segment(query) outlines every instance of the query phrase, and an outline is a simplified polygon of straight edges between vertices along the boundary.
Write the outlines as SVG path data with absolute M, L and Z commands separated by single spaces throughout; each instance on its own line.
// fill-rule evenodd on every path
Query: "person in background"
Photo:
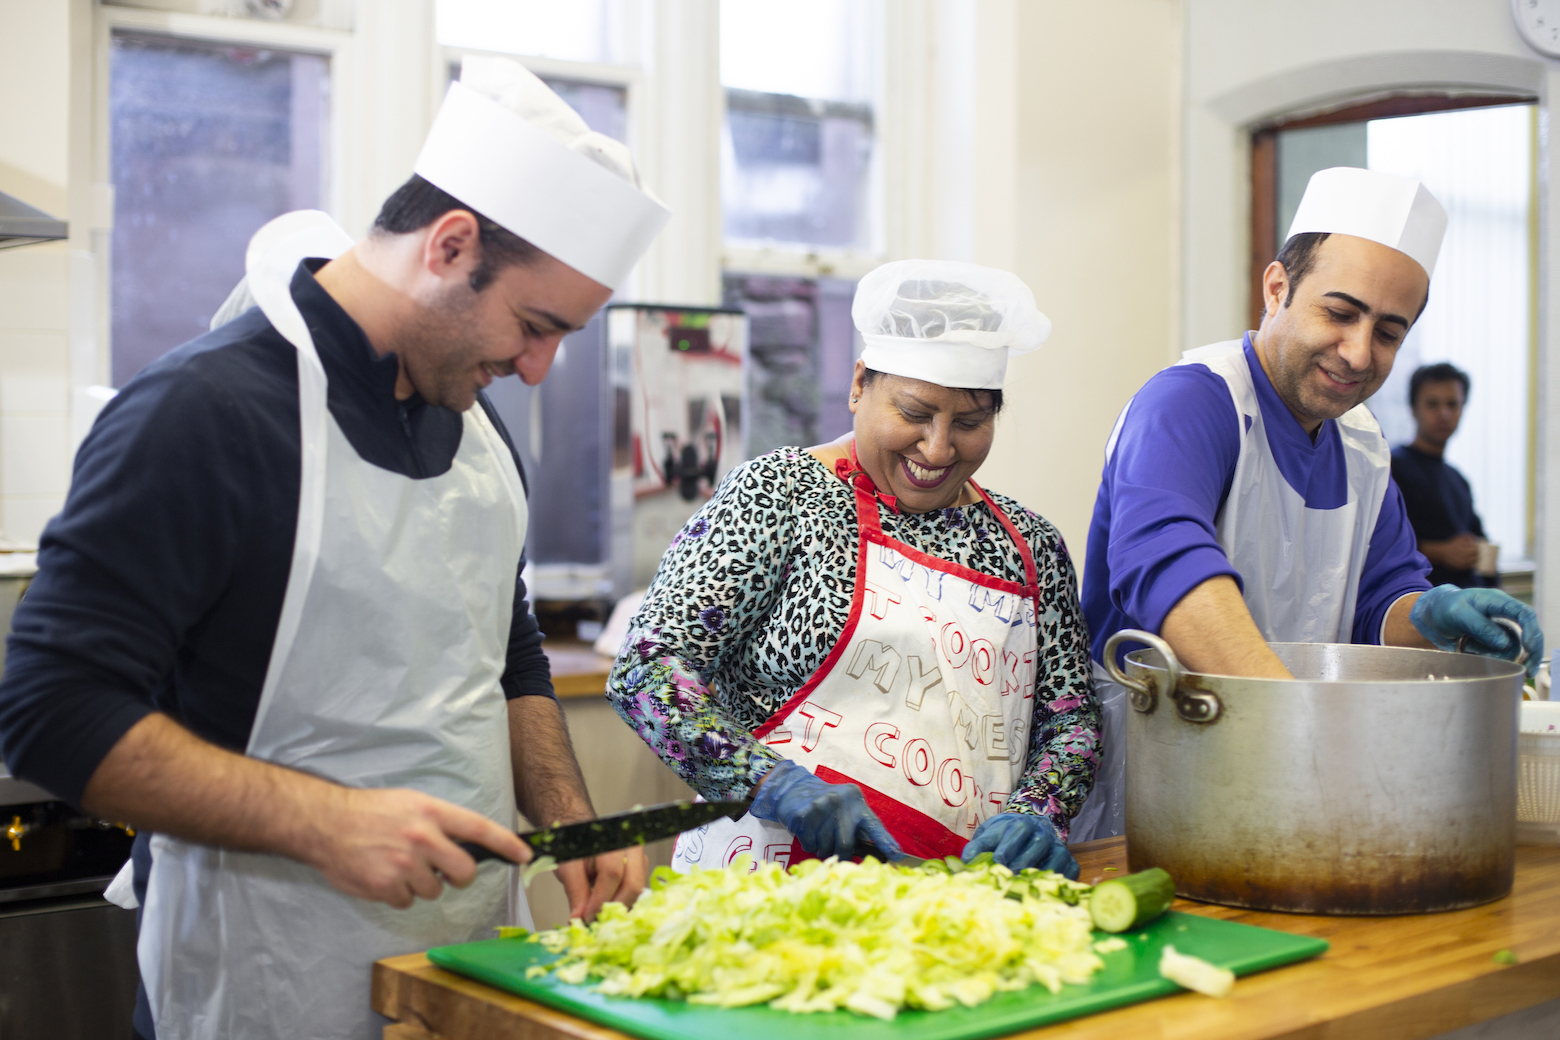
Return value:
M 992 855 L 1013 870 L 1039 866 L 1077 876 L 1078 867 L 1062 842 L 1093 781 L 1098 746 L 1088 647 L 1071 558 L 1055 527 L 1011 498 L 985 492 L 972 478 L 990 452 L 1009 354 L 1035 350 L 1050 331 L 1027 286 L 1010 273 L 963 263 L 911 260 L 884 264 L 858 285 L 852 315 L 865 343 L 849 399 L 854 431 L 831 444 L 773 451 L 733 470 L 666 552 L 619 653 L 606 690 L 612 705 L 669 767 L 707 799 L 752 799 L 750 814 L 685 833 L 675 847 L 673 869 L 722 868 L 740 854 L 788 864 L 810 856 L 852 858 L 865 838 L 886 858 Z
M 1399 487 L 1419 551 L 1432 563 L 1431 584 L 1451 584 L 1466 588 L 1496 586 L 1496 577 L 1479 573 L 1479 555 L 1485 536 L 1480 518 L 1474 510 L 1470 485 L 1462 473 L 1444 460 L 1446 445 L 1458 428 L 1471 385 L 1467 374 L 1448 362 L 1418 367 L 1411 377 L 1409 397 L 1417 428 L 1414 441 L 1392 450 L 1392 477 Z

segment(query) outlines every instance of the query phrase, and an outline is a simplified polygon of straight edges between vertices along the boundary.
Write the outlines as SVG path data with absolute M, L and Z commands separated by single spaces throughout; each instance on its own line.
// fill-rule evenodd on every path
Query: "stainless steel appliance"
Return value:
M 614 600 L 646 584 L 671 540 L 727 471 L 748 457 L 744 412 L 748 319 L 740 310 L 615 304 L 563 341 L 547 378 L 536 388 L 508 378 L 494 383 L 486 392 L 520 452 L 529 486 L 528 582 L 534 599 L 546 601 Z
M 1510 662 L 1464 654 L 1372 646 L 1278 643 L 1271 646 L 1296 679 L 1249 679 L 1187 672 L 1162 639 L 1130 629 L 1111 638 L 1104 651 L 1113 677 L 1128 687 L 1126 825 L 1131 870 L 1160 866 L 1171 873 L 1183 897 L 1260 909 L 1331 914 L 1403 914 L 1446 910 L 1489 902 L 1510 892 L 1514 870 L 1517 731 L 1523 668 Z M 1116 648 L 1123 641 L 1150 645 L 1127 655 L 1125 674 L 1114 665 Z

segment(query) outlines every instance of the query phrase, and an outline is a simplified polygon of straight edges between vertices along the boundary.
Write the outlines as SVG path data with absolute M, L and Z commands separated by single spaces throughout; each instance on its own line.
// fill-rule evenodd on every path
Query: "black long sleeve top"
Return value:
M 297 352 L 256 307 L 228 324 L 176 349 L 132 379 L 105 408 L 80 448 L 65 508 L 42 533 L 37 575 L 14 615 L 0 691 L 0 754 L 12 773 L 78 805 L 85 785 L 108 751 L 141 717 L 160 710 L 214 744 L 242 752 L 250 736 L 285 593 L 295 536 L 301 476 Z M 314 338 L 329 380 L 328 408 L 354 449 L 370 464 L 413 478 L 437 477 L 451 467 L 463 431 L 460 414 L 418 399 L 395 400 L 397 359 L 377 356 L 360 328 L 313 279 L 321 261 L 305 261 L 294 276 L 291 290 Z M 553 695 L 548 664 L 518 571 L 503 690 L 507 696 Z M 513 452 L 509 435 L 484 396 L 478 399 Z

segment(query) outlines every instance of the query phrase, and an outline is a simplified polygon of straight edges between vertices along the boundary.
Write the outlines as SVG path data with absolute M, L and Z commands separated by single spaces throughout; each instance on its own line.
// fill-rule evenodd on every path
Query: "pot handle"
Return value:
M 1183 720 L 1196 723 L 1213 722 L 1219 715 L 1222 707 L 1219 698 L 1211 693 L 1193 693 L 1180 690 L 1184 669 L 1169 644 L 1158 636 L 1142 630 L 1126 629 L 1112 634 L 1103 649 L 1106 670 L 1111 679 L 1127 689 L 1132 707 L 1142 713 L 1151 713 L 1157 704 L 1157 695 L 1162 694 L 1175 702 L 1177 713 Z M 1140 642 L 1146 644 L 1160 655 L 1165 667 L 1165 673 L 1155 684 L 1133 680 L 1116 664 L 1116 650 L 1122 642 Z
M 1530 656 L 1523 642 L 1523 630 L 1520 624 L 1514 620 L 1503 617 L 1487 618 L 1494 623 L 1509 630 L 1516 639 L 1519 650 L 1519 654 L 1514 663 L 1523 666 Z M 1465 648 L 1470 636 L 1462 635 L 1456 643 L 1456 652 L 1461 653 L 1467 652 Z

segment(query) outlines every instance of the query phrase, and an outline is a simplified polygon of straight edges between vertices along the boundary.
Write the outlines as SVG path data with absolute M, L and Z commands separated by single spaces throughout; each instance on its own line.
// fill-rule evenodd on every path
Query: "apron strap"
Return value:
M 991 497 L 985 490 L 972 479 L 970 482 L 1006 530 L 1017 546 L 1024 566 L 1026 588 L 1037 591 L 1037 568 L 1031 547 L 1007 514 Z
M 879 500 L 894 513 L 899 513 L 896 497 L 880 493 L 871 478 L 860 466 L 852 442 L 849 452 L 849 457 L 836 460 L 834 469 L 837 477 L 851 486 L 855 494 L 858 524 L 862 532 L 881 533 L 880 511 L 877 504 Z
M 878 499 L 893 512 L 899 513 L 896 497 L 880 493 L 871 478 L 861 467 L 852 441 L 849 447 L 849 457 L 836 460 L 834 466 L 836 477 L 851 485 L 856 497 L 858 525 L 862 531 L 881 532 L 880 514 L 877 504 Z M 1026 588 L 1037 594 L 1037 568 L 1031 547 L 1008 515 L 977 482 L 971 479 L 970 483 L 1002 525 L 1017 547 L 1023 564 Z

